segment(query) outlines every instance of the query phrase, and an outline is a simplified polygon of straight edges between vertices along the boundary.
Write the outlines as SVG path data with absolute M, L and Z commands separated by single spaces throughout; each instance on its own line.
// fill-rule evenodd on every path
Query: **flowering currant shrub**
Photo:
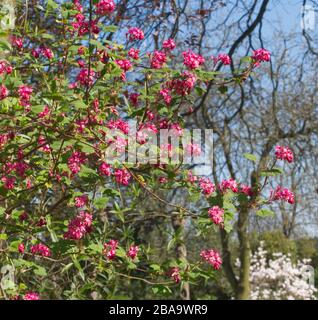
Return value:
M 308 267 L 311 260 L 307 259 L 293 263 L 290 256 L 279 253 L 275 253 L 273 258 L 269 259 L 266 251 L 261 244 L 257 251 L 253 255 L 251 259 L 250 273 L 251 289 L 251 299 L 256 300 L 309 300 L 316 300 L 315 294 L 318 292 L 313 283 L 310 283 L 310 275 Z
M 106 40 L 105 35 L 116 32 L 116 26 L 107 25 L 107 17 L 117 9 L 113 0 L 92 1 L 89 7 L 83 6 L 79 0 L 58 5 L 51 0 L 45 8 L 37 8 L 49 19 L 54 19 L 51 29 L 43 30 L 25 24 L 8 35 L 8 41 L 1 41 L 1 50 L 8 53 L 0 62 L 0 237 L 0 264 L 14 266 L 14 280 L 9 287 L 2 286 L 1 298 L 31 300 L 57 298 L 110 298 L 116 296 L 116 289 L 122 280 L 141 281 L 147 284 L 154 294 L 170 295 L 184 284 L 214 277 L 222 267 L 222 256 L 213 243 L 201 248 L 194 261 L 185 261 L 175 256 L 170 246 L 166 250 L 169 254 L 156 254 L 148 244 L 139 244 L 134 228 L 143 222 L 143 211 L 139 204 L 144 196 L 174 208 L 175 216 L 191 219 L 201 238 L 218 227 L 231 231 L 234 215 L 241 206 L 254 207 L 259 215 L 267 215 L 269 211 L 260 207 L 275 201 L 294 202 L 294 195 L 287 189 L 279 186 L 263 199 L 261 194 L 271 176 L 282 173 L 276 166 L 276 161 L 293 161 L 292 151 L 286 147 L 277 147 L 274 164 L 264 171 L 264 183 L 252 187 L 229 178 L 216 185 L 207 177 L 198 177 L 181 164 L 154 162 L 130 161 L 118 155 L 130 155 L 131 147 L 140 148 L 162 129 L 169 129 L 177 138 L 183 135 L 183 112 L 192 112 L 196 95 L 204 93 L 209 82 L 221 87 L 243 82 L 258 65 L 270 59 L 270 53 L 264 49 L 257 50 L 240 61 L 237 71 L 230 75 L 216 71 L 216 66 L 233 64 L 229 56 L 222 54 L 215 58 L 206 58 L 190 50 L 183 51 L 174 69 L 170 67 L 177 45 L 173 39 L 166 39 L 160 48 L 151 52 L 142 52 L 136 45 L 145 38 L 143 31 L 132 26 L 121 43 Z M 157 194 L 157 190 L 169 190 L 181 187 L 195 199 L 204 199 L 210 206 L 194 213 L 188 208 L 166 202 Z M 169 144 L 155 147 L 156 158 L 163 154 L 169 158 L 176 150 Z M 187 153 L 195 155 L 202 153 L 199 145 L 191 144 L 184 147 Z M 132 132 L 130 122 L 134 120 L 136 131 Z M 257 161 L 253 155 L 245 155 L 248 160 Z

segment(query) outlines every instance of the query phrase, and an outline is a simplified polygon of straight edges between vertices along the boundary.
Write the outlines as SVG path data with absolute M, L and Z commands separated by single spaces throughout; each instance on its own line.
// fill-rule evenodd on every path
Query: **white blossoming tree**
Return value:
M 310 259 L 299 260 L 294 263 L 289 255 L 285 255 L 281 253 L 275 253 L 272 258 L 268 259 L 267 251 L 263 249 L 263 244 L 262 242 L 257 251 L 251 256 L 250 276 L 251 294 L 250 298 L 253 300 L 311 300 L 316 299 L 315 294 L 317 290 L 310 279 L 310 274 L 311 268 L 309 265 Z

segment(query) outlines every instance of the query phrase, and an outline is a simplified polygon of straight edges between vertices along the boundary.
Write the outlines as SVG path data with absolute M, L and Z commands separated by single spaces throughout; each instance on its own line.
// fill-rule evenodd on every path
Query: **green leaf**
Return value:
M 77 256 L 72 255 L 72 260 L 75 266 L 78 269 L 79 273 L 79 274 L 83 281 L 85 281 L 85 275 L 81 266 L 79 262 L 76 257 Z
M 252 58 L 248 56 L 241 58 L 240 62 L 241 60 L 241 63 L 251 63 L 252 62 Z
M 255 155 L 247 153 L 244 153 L 243 156 L 247 159 L 254 162 L 257 162 L 257 157 Z
M 3 39 L 1 39 L 0 42 L 0 48 L 2 48 L 4 50 L 9 50 L 9 51 L 11 50 L 11 46 L 9 42 Z
M 83 165 L 81 168 L 81 170 L 78 175 L 82 178 L 84 178 L 97 177 L 98 175 L 95 170 L 92 169 L 88 167 Z
M 5 208 L 1 207 L 0 208 L 0 218 L 5 212 Z
M 94 206 L 99 210 L 105 209 L 108 202 L 109 202 L 109 198 L 107 197 L 100 197 L 102 198 L 97 198 L 94 202 Z
M 0 234 L 0 240 L 7 240 L 7 234 L 1 233 Z
M 47 274 L 47 273 L 44 267 L 38 266 L 35 267 L 37 268 L 33 270 L 34 274 L 38 275 L 39 276 L 46 276 Z
M 48 215 L 44 218 L 46 218 L 46 225 L 51 237 L 52 241 L 54 242 L 58 242 L 58 240 L 57 236 L 55 232 L 52 228 L 51 217 L 52 216 Z
M 276 214 L 272 211 L 267 209 L 261 209 L 257 211 L 256 214 L 257 216 L 264 217 L 269 216 L 273 216 Z
M 87 106 L 83 100 L 75 100 L 70 103 L 76 108 L 79 109 L 83 109 L 87 108 Z
M 277 176 L 283 173 L 283 170 L 279 168 L 275 167 L 275 168 L 269 170 L 265 170 L 261 172 L 261 176 Z
M 118 26 L 112 25 L 107 25 L 109 26 L 104 26 L 103 29 L 105 32 L 116 32 L 118 30 Z

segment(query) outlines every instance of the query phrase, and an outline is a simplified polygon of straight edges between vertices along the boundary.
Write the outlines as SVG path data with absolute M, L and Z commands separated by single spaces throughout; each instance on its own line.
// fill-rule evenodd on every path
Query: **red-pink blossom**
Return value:
M 112 260 L 116 257 L 116 250 L 118 245 L 118 241 L 117 240 L 113 240 L 111 239 L 108 243 L 104 243 L 104 248 L 103 252 L 107 259 Z
M 178 94 L 182 95 L 183 96 L 189 94 L 194 86 L 196 81 L 196 76 L 188 71 L 184 71 L 181 76 L 172 80 L 167 82 L 166 85 L 168 88 L 173 90 Z
M 51 252 L 49 248 L 46 245 L 42 244 L 36 244 L 32 246 L 31 247 L 31 253 L 34 254 L 40 255 L 44 257 L 48 257 L 51 256 Z
M 231 58 L 226 54 L 219 54 L 217 58 L 217 60 L 222 62 L 222 64 L 226 65 L 230 65 L 231 63 Z
M 139 249 L 139 247 L 137 246 L 131 245 L 128 251 L 127 252 L 127 256 L 131 258 L 131 259 L 135 259 L 138 253 Z
M 170 90 L 166 89 L 161 89 L 159 92 L 159 93 L 162 97 L 166 104 L 168 105 L 170 104 L 172 99 Z
M 93 219 L 92 215 L 87 212 L 83 211 L 73 219 L 72 219 L 68 225 L 68 229 L 64 236 L 65 239 L 78 240 L 84 237 L 87 233 L 91 232 L 92 220 Z
M 295 197 L 293 193 L 290 190 L 286 188 L 282 188 L 281 186 L 277 186 L 276 189 L 271 191 L 270 200 L 274 201 L 278 200 L 282 200 L 287 202 L 291 204 L 294 204 L 295 202 Z
M 106 176 L 110 176 L 111 174 L 111 166 L 105 162 L 102 162 L 98 169 L 101 174 Z
M 191 171 L 188 171 L 187 176 L 187 180 L 189 183 L 194 184 L 198 179 L 198 177 L 194 175 L 193 174 Z
M 2 100 L 6 98 L 9 94 L 9 90 L 7 89 L 5 85 L 0 85 L 0 100 Z
M 86 205 L 87 205 L 87 204 L 89 200 L 87 195 L 83 194 L 83 195 L 75 197 L 75 206 L 78 208 L 82 207 Z
M 222 260 L 219 254 L 216 250 L 210 249 L 206 250 L 201 251 L 200 256 L 207 262 L 216 270 L 219 270 L 221 266 L 222 262 Z
M 7 61 L 0 61 L 0 76 L 4 74 L 4 73 L 9 74 L 11 74 L 13 69 L 11 65 L 9 65 Z
M 1 180 L 4 184 L 4 186 L 5 188 L 10 190 L 14 188 L 14 186 L 16 179 L 15 177 L 7 177 L 5 176 L 1 178 Z
M 116 182 L 125 186 L 127 186 L 131 177 L 131 175 L 127 169 L 116 169 L 114 172 L 114 174 Z
M 52 59 L 54 56 L 53 51 L 49 48 L 45 47 L 41 47 L 40 51 L 41 50 L 42 55 L 48 59 Z
M 86 160 L 87 158 L 85 153 L 78 151 L 76 151 L 72 153 L 72 154 L 68 159 L 68 166 L 72 173 L 75 174 L 79 172 L 81 168 L 81 164 L 83 164 Z
M 166 54 L 163 52 L 155 50 L 150 56 L 150 61 L 151 67 L 155 69 L 159 69 L 163 67 L 164 63 L 166 63 L 167 59 Z
M 253 194 L 252 188 L 249 186 L 244 184 L 240 184 L 240 192 L 248 196 L 252 196 Z
M 131 58 L 135 60 L 138 60 L 139 58 L 139 54 L 140 50 L 139 49 L 131 48 L 128 52 L 128 56 Z
M 219 225 L 223 223 L 224 221 L 224 209 L 223 209 L 218 206 L 214 206 L 208 210 L 208 212 L 210 219 L 215 223 L 213 224 Z
M 113 0 L 100 0 L 96 5 L 96 12 L 101 15 L 105 15 L 110 14 L 115 10 L 115 4 Z
M 280 146 L 276 146 L 275 151 L 275 155 L 277 159 L 281 160 L 285 160 L 290 163 L 292 163 L 294 159 L 294 156 L 292 150 L 288 147 Z
M 189 50 L 190 51 L 183 52 L 184 64 L 186 66 L 190 69 L 195 69 L 197 68 L 204 63 L 205 59 L 200 55 L 196 54 Z
M 178 267 L 173 267 L 168 271 L 168 275 L 175 283 L 179 283 L 181 281 L 180 270 Z
M 20 103 L 22 106 L 29 107 L 30 105 L 30 101 L 31 95 L 33 91 L 33 89 L 31 86 L 27 85 L 21 85 L 18 87 L 18 91 L 20 102 Z
M 229 189 L 236 193 L 239 191 L 237 182 L 232 178 L 231 178 L 227 180 L 223 180 L 219 186 L 219 190 L 222 192 L 226 192 Z
M 11 38 L 11 42 L 13 46 L 19 48 L 17 49 L 22 49 L 23 47 L 23 39 L 15 36 L 12 36 Z
M 81 69 L 79 73 L 76 78 L 76 81 L 82 85 L 83 86 L 90 86 L 93 84 L 96 73 L 92 70 L 89 71 L 88 69 Z
M 163 48 L 167 49 L 168 50 L 173 50 L 176 46 L 176 45 L 173 39 L 169 39 L 164 41 L 163 42 Z
M 270 61 L 271 56 L 270 52 L 265 49 L 261 48 L 253 51 L 252 59 L 256 61 L 257 62 L 266 62 Z
M 208 178 L 204 177 L 199 180 L 199 186 L 201 190 L 204 195 L 209 196 L 215 191 L 215 186 Z
M 129 29 L 126 35 L 128 37 L 129 41 L 142 40 L 144 39 L 144 34 L 142 30 L 136 27 L 133 27 Z
M 121 119 L 116 119 L 118 120 L 111 120 L 105 125 L 110 129 L 117 129 L 121 131 L 125 134 L 128 134 L 129 132 L 129 126 L 128 122 L 125 121 Z
M 132 105 L 136 107 L 138 105 L 139 99 L 140 94 L 138 93 L 131 93 L 129 96 L 129 100 L 132 104 Z
M 40 300 L 40 297 L 38 293 L 34 292 L 30 292 L 26 293 L 23 297 L 23 300 Z
M 18 252 L 20 253 L 24 253 L 25 249 L 25 247 L 23 243 L 20 243 L 18 246 Z
M 132 65 L 130 61 L 128 60 L 116 60 L 116 64 L 124 71 L 126 72 L 132 68 Z

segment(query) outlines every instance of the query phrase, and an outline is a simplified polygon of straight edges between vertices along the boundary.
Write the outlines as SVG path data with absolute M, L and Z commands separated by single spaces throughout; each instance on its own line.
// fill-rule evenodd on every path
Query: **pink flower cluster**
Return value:
M 116 256 L 116 250 L 118 245 L 118 241 L 116 240 L 111 240 L 107 243 L 104 243 L 104 248 L 103 252 L 105 255 L 109 260 L 113 260 Z
M 95 34 L 98 34 L 100 31 L 99 27 L 97 25 L 98 19 L 92 20 L 86 20 L 84 15 L 82 13 L 78 13 L 73 17 L 75 17 L 75 21 L 71 23 L 71 24 L 75 31 L 76 29 L 78 32 L 78 36 L 82 36 L 90 32 L 90 31 Z M 70 33 L 74 33 L 72 29 Z
M 86 205 L 87 205 L 88 201 L 89 200 L 87 195 L 83 194 L 83 195 L 76 197 L 75 198 L 75 206 L 78 208 L 82 207 Z
M 184 52 L 183 51 L 184 65 L 186 66 L 190 69 L 195 69 L 197 68 L 204 63 L 205 59 L 200 55 L 196 54 L 189 50 L 190 51 Z
M 172 267 L 168 272 L 168 276 L 176 283 L 178 284 L 181 281 L 180 270 L 178 267 Z
M 23 300 L 40 300 L 40 297 L 38 293 L 34 292 L 30 292 L 32 291 L 28 292 L 23 296 Z
M 44 257 L 48 257 L 51 256 L 51 252 L 49 248 L 45 245 L 41 244 L 38 244 L 31 246 L 31 253 L 34 254 L 40 255 Z
M 175 49 L 176 45 L 173 39 L 170 39 L 163 41 L 163 48 L 168 50 L 172 50 Z
M 249 186 L 244 184 L 240 184 L 240 192 L 246 195 L 251 197 L 253 194 L 252 188 Z
M 214 224 L 219 225 L 223 223 L 224 221 L 224 209 L 223 209 L 218 206 L 214 206 L 208 210 L 208 213 L 210 218 L 213 222 Z
M 23 47 L 23 39 L 15 36 L 12 36 L 11 38 L 11 42 L 13 46 L 19 49 L 22 49 Z
M 125 72 L 126 72 L 132 68 L 132 65 L 130 61 L 128 60 L 116 60 L 116 64 Z
M 294 159 L 294 156 L 292 150 L 288 147 L 280 146 L 276 146 L 275 151 L 275 155 L 277 159 L 281 160 L 285 160 L 290 163 L 292 163 Z
M 96 73 L 92 70 L 89 71 L 89 70 L 85 68 L 86 69 L 81 69 L 79 73 L 76 78 L 76 81 L 83 86 L 92 86 L 92 85 L 94 82 L 94 80 Z
M 131 48 L 130 50 L 129 48 L 128 55 L 129 57 L 135 60 L 138 60 L 139 58 L 139 54 L 140 50 L 139 49 Z
M 220 61 L 221 61 L 223 65 L 229 65 L 231 64 L 231 60 L 230 56 L 229 56 L 226 54 L 219 54 L 217 58 L 219 62 Z
M 18 89 L 18 93 L 20 101 L 20 103 L 22 106 L 29 107 L 30 105 L 30 101 L 31 95 L 33 91 L 33 89 L 31 86 L 25 85 L 20 85 Z
M 152 55 L 149 56 L 151 57 L 150 59 L 151 67 L 155 69 L 159 69 L 163 67 L 164 63 L 166 63 L 167 59 L 166 54 L 163 52 L 155 50 Z
M 0 100 L 2 100 L 6 98 L 9 94 L 9 90 L 5 87 L 7 86 L 1 84 L 0 87 Z
M 231 178 L 227 180 L 223 180 L 219 186 L 218 186 L 220 191 L 222 192 L 226 192 L 229 189 L 236 193 L 239 191 L 237 182 L 232 178 Z
M 1 178 L 1 180 L 4 184 L 4 187 L 7 189 L 12 190 L 14 188 L 14 184 L 16 180 L 16 178 L 14 177 L 7 177 L 5 176 Z
M 48 59 L 52 59 L 54 56 L 53 52 L 50 48 L 44 47 L 42 45 L 42 47 L 34 49 L 31 52 L 32 56 L 37 59 L 38 58 L 40 57 L 40 53 L 41 54 Z
M 97 14 L 104 15 L 111 14 L 115 9 L 115 4 L 113 0 L 100 0 L 96 5 L 96 10 Z
M 169 105 L 171 102 L 172 98 L 170 94 L 170 91 L 167 89 L 161 89 L 159 92 L 159 93 L 162 97 L 164 101 L 167 104 L 165 105 Z
M 127 186 L 129 183 L 130 177 L 131 179 L 131 174 L 129 173 L 127 169 L 116 169 L 114 173 L 115 178 L 117 183 L 121 184 L 125 186 Z
M 135 259 L 138 253 L 139 249 L 139 247 L 137 246 L 132 245 L 127 252 L 127 256 L 131 258 L 131 259 Z
M 125 134 L 128 134 L 129 132 L 129 126 L 128 122 L 125 121 L 121 119 L 116 119 L 118 120 L 111 120 L 105 125 L 110 129 L 117 129 L 121 131 Z
M 87 159 L 86 154 L 80 151 L 76 151 L 72 153 L 72 154 L 68 159 L 68 166 L 72 174 L 76 174 L 80 171 L 81 167 L 81 163 L 82 165 L 86 160 Z
M 5 73 L 7 74 L 11 74 L 13 69 L 11 65 L 8 62 L 4 61 L 0 61 L 0 76 L 4 74 Z
M 215 193 L 215 185 L 207 178 L 204 177 L 199 180 L 199 186 L 203 194 L 207 195 L 205 196 L 210 196 L 214 191 Z
M 188 71 L 184 71 L 181 76 L 177 78 L 167 82 L 166 85 L 169 89 L 173 90 L 178 94 L 183 96 L 189 94 L 193 88 L 195 84 L 196 80 L 196 76 Z
M 111 166 L 105 162 L 102 162 L 98 169 L 100 173 L 101 174 L 105 176 L 110 176 L 111 174 Z
M 142 40 L 144 39 L 144 34 L 142 30 L 136 27 L 133 27 L 129 29 L 126 35 L 128 37 L 129 41 Z
M 92 215 L 84 211 L 81 211 L 78 216 L 71 220 L 68 226 L 68 229 L 64 236 L 65 239 L 76 240 L 78 240 L 84 237 L 87 233 L 91 232 L 92 224 Z
M 210 249 L 206 250 L 201 251 L 200 256 L 207 262 L 216 270 L 219 270 L 221 266 L 222 262 L 222 260 L 219 254 L 216 250 Z
M 252 59 L 259 63 L 262 62 L 266 62 L 270 61 L 271 56 L 270 52 L 265 49 L 261 48 L 262 49 L 258 49 L 254 51 L 253 52 Z
M 277 186 L 276 189 L 271 191 L 271 194 L 270 199 L 274 201 L 277 200 L 282 200 L 287 202 L 291 204 L 294 204 L 295 202 L 295 197 L 293 193 L 288 189 L 286 188 L 282 188 L 281 186 Z
M 18 252 L 20 253 L 24 253 L 25 249 L 25 247 L 23 243 L 20 243 L 18 246 Z

